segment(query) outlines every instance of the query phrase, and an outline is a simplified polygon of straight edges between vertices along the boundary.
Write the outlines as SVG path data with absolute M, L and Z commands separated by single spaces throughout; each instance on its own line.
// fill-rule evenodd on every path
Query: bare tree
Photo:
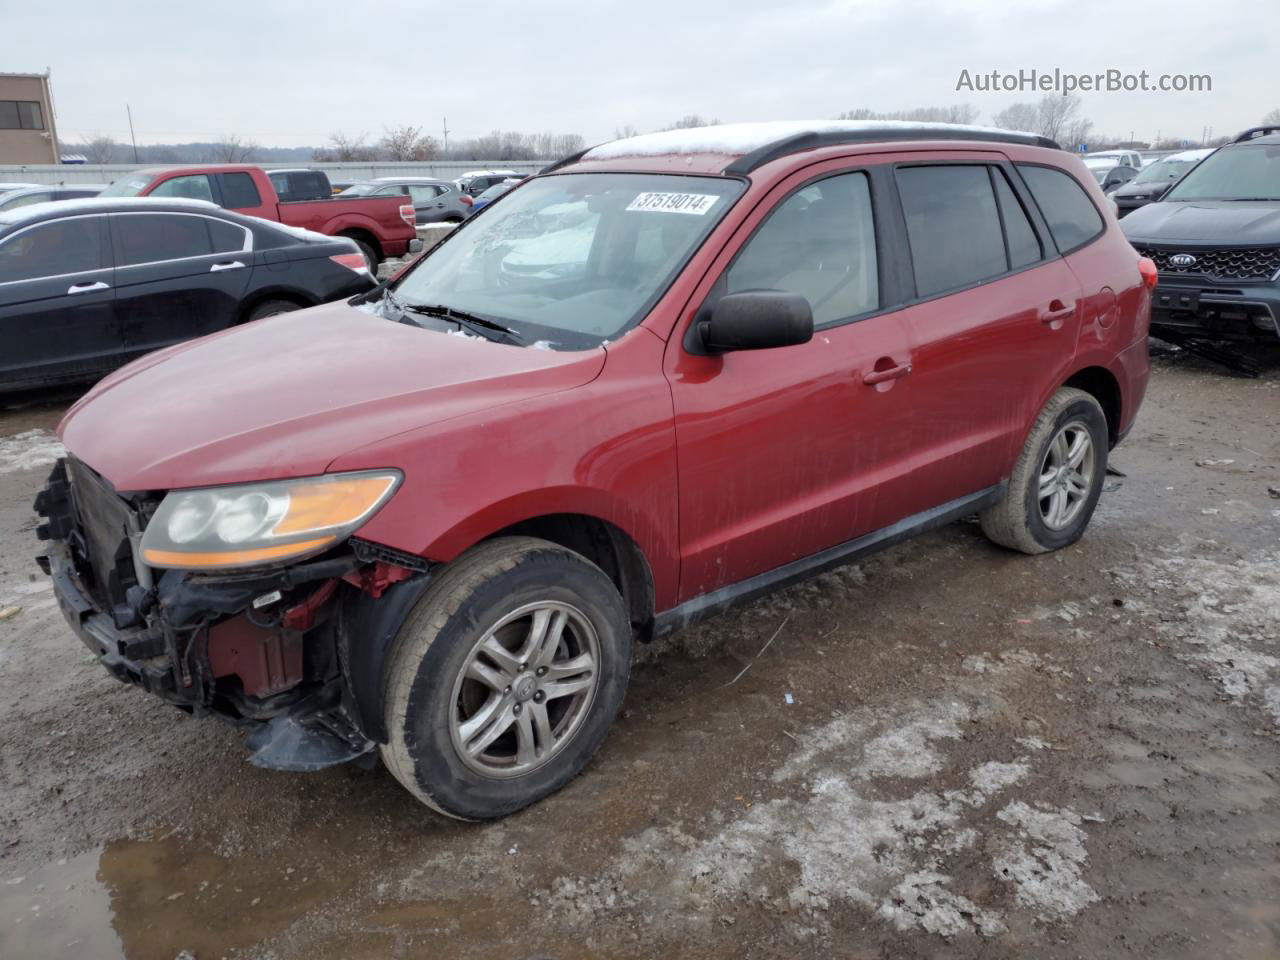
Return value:
M 375 159 L 375 151 L 367 145 L 367 132 L 352 136 L 338 130 L 330 135 L 328 143 L 325 147 L 313 151 L 313 159 L 318 162 L 368 162 Z
M 1037 126 L 1034 131 L 1049 139 L 1057 141 L 1068 129 L 1071 123 L 1078 120 L 1078 115 L 1081 104 L 1080 98 L 1074 94 L 1066 96 L 1047 94 L 1037 103 Z
M 717 119 L 706 119 L 696 114 L 690 114 L 681 118 L 670 125 L 662 129 L 665 130 L 676 130 L 697 128 L 715 125 L 721 122 Z
M 1074 118 L 1064 128 L 1061 144 L 1069 149 L 1075 149 L 1080 144 L 1087 144 L 1093 127 L 1092 121 L 1085 118 Z
M 116 158 L 119 145 L 112 137 L 104 135 L 95 135 L 76 148 L 84 154 L 89 164 L 108 164 L 113 162 Z
M 1006 130 L 1031 132 L 1036 130 L 1038 126 L 1038 110 L 1035 104 L 1029 103 L 1015 103 L 993 115 L 992 124 L 997 127 Z
M 438 153 L 437 142 L 431 137 L 423 134 L 420 127 L 407 125 L 387 130 L 379 143 L 381 150 L 392 161 L 421 161 L 434 159 Z
M 211 144 L 212 159 L 219 162 L 236 163 L 241 163 L 251 160 L 258 149 L 258 144 L 246 140 L 239 135 L 234 133 L 223 135 Z
M 615 128 L 614 135 L 614 139 L 624 139 L 637 136 L 641 133 L 637 128 L 631 125 L 623 125 L 625 126 Z
M 1280 108 L 1277 108 L 1266 114 L 1262 119 L 1262 125 L 1280 125 Z
M 977 119 L 979 112 L 977 108 L 968 104 L 954 104 L 956 105 L 920 107 L 897 111 L 878 112 L 865 107 L 843 112 L 835 119 L 852 121 L 899 120 L 919 122 L 940 122 L 962 124 L 971 124 Z

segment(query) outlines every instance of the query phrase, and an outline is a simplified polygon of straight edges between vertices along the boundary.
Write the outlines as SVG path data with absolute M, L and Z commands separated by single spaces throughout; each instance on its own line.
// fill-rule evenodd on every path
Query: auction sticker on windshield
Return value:
M 715 195 L 669 192 L 645 192 L 639 194 L 625 210 L 630 211 L 650 211 L 702 215 L 709 211 L 719 197 Z

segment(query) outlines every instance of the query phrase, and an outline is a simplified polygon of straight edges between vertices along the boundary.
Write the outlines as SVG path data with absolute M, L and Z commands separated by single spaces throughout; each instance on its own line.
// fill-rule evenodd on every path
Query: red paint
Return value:
M 258 166 L 220 164 L 211 166 L 192 166 L 165 168 L 159 172 L 139 171 L 130 176 L 152 176 L 151 181 L 136 195 L 149 196 L 163 183 L 178 177 L 227 173 L 246 173 L 254 180 L 261 202 L 258 206 L 234 208 L 235 212 L 299 227 L 330 236 L 348 233 L 365 233 L 376 239 L 385 257 L 399 257 L 405 254 L 411 241 L 416 238 L 416 217 L 412 205 L 403 204 L 400 196 L 376 197 L 338 197 L 319 200 L 282 203 L 265 171 Z
M 290 314 L 155 354 L 103 381 L 67 415 L 60 432 L 68 447 L 123 491 L 156 490 L 371 468 L 398 468 L 405 476 L 399 492 L 359 531 L 360 538 L 442 562 L 513 523 L 549 514 L 582 513 L 611 522 L 634 540 L 650 565 L 658 610 L 1006 479 L 1035 417 L 1050 395 L 1075 374 L 1095 367 L 1113 379 L 1121 395 L 1120 430 L 1132 424 L 1149 375 L 1145 342 L 1151 298 L 1134 252 L 1109 214 L 1105 234 L 1080 250 L 954 294 L 906 305 L 854 323 L 821 329 L 807 345 L 710 357 L 689 355 L 681 344 L 693 314 L 755 225 L 795 186 L 819 174 L 908 160 L 1032 161 L 1061 167 L 1083 184 L 1101 211 L 1108 204 L 1079 160 L 1066 153 L 1023 146 L 928 142 L 825 147 L 783 157 L 752 172 L 750 185 L 639 326 L 601 349 L 570 353 L 527 349 L 416 330 L 336 304 Z M 719 171 L 732 157 L 654 157 L 578 164 L 581 170 Z

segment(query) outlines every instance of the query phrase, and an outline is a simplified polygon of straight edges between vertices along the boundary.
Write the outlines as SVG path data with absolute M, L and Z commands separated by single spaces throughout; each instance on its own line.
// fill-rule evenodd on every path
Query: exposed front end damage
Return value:
M 312 770 L 370 755 L 382 736 L 380 674 L 381 661 L 402 617 L 431 576 L 426 561 L 353 538 L 314 559 L 250 573 L 199 574 L 150 568 L 139 560 L 138 543 L 161 498 L 147 494 L 122 496 L 86 465 L 69 456 L 56 465 L 34 506 L 44 520 L 37 533 L 49 546 L 37 562 L 52 578 L 59 607 L 76 633 L 115 678 L 137 686 L 194 715 L 213 714 L 248 729 L 253 763 L 275 769 Z

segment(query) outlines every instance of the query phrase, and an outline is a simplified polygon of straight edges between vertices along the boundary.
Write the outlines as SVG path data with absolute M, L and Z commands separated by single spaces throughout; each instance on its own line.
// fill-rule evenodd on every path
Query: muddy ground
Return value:
M 0 413 L 0 605 L 22 608 L 0 630 L 0 956 L 102 958 L 353 958 L 918 958 L 1272 958 L 1280 955 L 1280 363 L 1260 380 L 1238 380 L 1188 359 L 1160 361 L 1137 430 L 1112 458 L 1117 468 L 1086 540 L 1059 554 L 1030 559 L 990 547 L 973 523 L 961 523 L 715 620 L 643 655 L 622 718 L 594 764 L 562 793 L 500 824 L 464 825 L 422 809 L 381 769 L 340 768 L 305 776 L 248 767 L 238 733 L 213 721 L 195 721 L 109 678 L 62 625 L 46 581 L 35 569 L 31 500 L 56 449 L 45 434 L 66 402 L 42 400 Z

